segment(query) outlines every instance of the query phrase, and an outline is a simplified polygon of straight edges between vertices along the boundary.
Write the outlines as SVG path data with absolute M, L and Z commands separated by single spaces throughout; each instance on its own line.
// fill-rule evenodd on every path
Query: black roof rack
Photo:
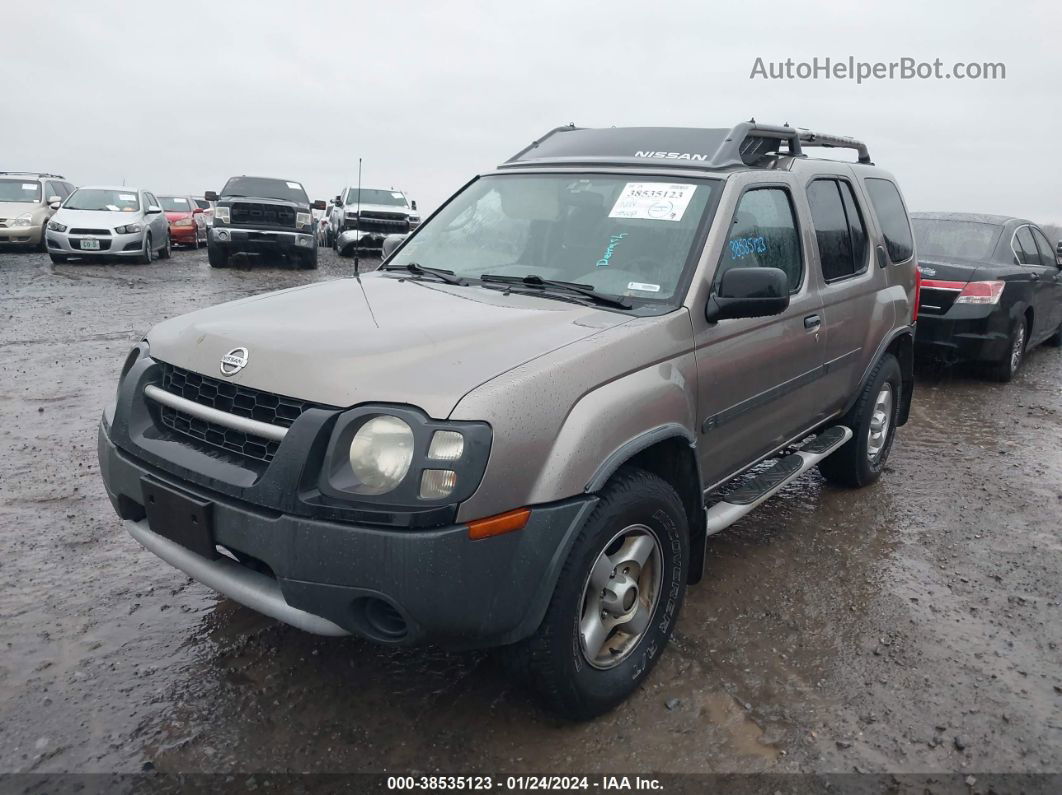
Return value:
M 0 171 L 0 175 L 23 176 L 34 176 L 40 178 L 64 179 L 66 178 L 60 175 L 42 172 L 24 171 Z
M 499 168 L 508 168 L 546 163 L 563 164 L 613 163 L 667 165 L 676 167 L 713 170 L 733 167 L 766 165 L 765 159 L 773 155 L 804 156 L 804 147 L 825 147 L 850 148 L 857 151 L 860 164 L 871 164 L 866 144 L 851 138 L 825 134 L 792 127 L 761 124 L 753 120 L 739 123 L 731 129 L 667 128 L 632 127 L 628 128 L 580 128 L 572 124 L 554 128 L 505 161 Z

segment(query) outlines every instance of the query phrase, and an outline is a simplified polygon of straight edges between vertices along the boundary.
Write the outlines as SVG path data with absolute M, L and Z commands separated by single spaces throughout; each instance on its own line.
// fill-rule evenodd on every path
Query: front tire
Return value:
M 902 392 L 902 377 L 898 360 L 891 354 L 885 354 L 874 368 L 856 403 L 840 422 L 852 430 L 853 437 L 840 448 L 819 463 L 819 471 L 828 482 L 847 487 L 861 487 L 877 481 L 883 471 L 893 443 Z
M 154 251 L 152 247 L 152 241 L 151 234 L 147 233 L 145 237 L 143 253 L 140 255 L 139 260 L 140 264 L 151 264 L 154 258 Z
M 587 720 L 613 709 L 634 692 L 652 669 L 672 634 L 685 594 L 689 558 L 689 527 L 683 504 L 674 488 L 656 475 L 636 468 L 623 468 L 606 486 L 594 511 L 578 535 L 559 576 L 550 605 L 536 634 L 506 650 L 510 664 L 527 679 L 550 710 L 572 720 Z
M 229 252 L 221 247 L 211 244 L 208 239 L 207 250 L 208 248 L 208 259 L 209 263 L 212 268 L 229 268 Z
M 51 261 L 55 264 L 60 264 L 68 262 L 68 256 L 66 255 L 51 253 L 50 256 Z
M 300 270 L 316 270 L 318 266 L 318 250 L 315 246 L 311 252 L 305 252 L 299 253 L 296 261 Z

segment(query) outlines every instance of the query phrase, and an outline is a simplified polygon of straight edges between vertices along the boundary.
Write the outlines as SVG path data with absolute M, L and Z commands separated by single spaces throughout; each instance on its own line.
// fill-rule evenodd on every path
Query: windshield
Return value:
M 403 193 L 395 191 L 362 188 L 360 192 L 361 196 L 360 204 L 371 204 L 406 207 L 407 203 Z M 358 189 L 354 188 L 349 191 L 346 198 L 346 205 L 358 205 Z
M 919 257 L 946 257 L 973 260 L 986 260 L 991 256 L 1001 229 L 998 225 L 987 223 L 969 221 L 917 218 L 911 218 Z
M 0 179 L 0 202 L 17 202 L 21 203 L 40 202 L 41 198 L 41 187 L 39 182 L 28 181 L 18 178 L 13 179 Z
M 163 210 L 169 212 L 191 212 L 193 208 L 188 198 L 184 197 L 177 197 L 162 196 L 158 197 Z
M 63 205 L 64 209 L 98 211 L 111 211 L 134 212 L 140 209 L 137 193 L 118 189 L 107 189 L 83 188 L 75 191 Z
M 226 184 L 221 193 L 224 196 L 236 196 L 262 198 L 268 198 L 304 204 L 309 204 L 307 195 L 301 184 L 296 182 L 276 179 L 249 177 L 232 177 Z
M 477 180 L 436 214 L 387 264 L 401 267 L 413 262 L 425 267 L 447 269 L 464 278 L 477 278 L 484 274 L 537 277 L 589 285 L 598 291 L 653 302 L 671 299 L 679 288 L 706 208 L 719 183 L 715 180 L 666 181 L 662 178 L 597 175 L 494 175 Z

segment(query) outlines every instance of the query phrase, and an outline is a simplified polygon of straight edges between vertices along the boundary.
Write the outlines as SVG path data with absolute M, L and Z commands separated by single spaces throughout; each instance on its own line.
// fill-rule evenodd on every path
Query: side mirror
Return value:
M 218 201 L 218 194 L 214 191 L 204 191 L 204 199 L 208 201 Z
M 341 204 L 341 195 L 337 194 L 332 202 L 337 205 Z
M 327 203 L 323 200 L 318 200 L 312 203 L 312 209 L 317 210 L 325 210 L 327 207 Z
M 198 215 L 203 214 L 204 210 L 203 209 L 199 207 L 195 207 L 192 211 L 193 216 L 194 215 Z
M 410 205 L 412 210 L 416 211 L 417 209 L 417 204 L 415 200 L 413 200 Z
M 57 203 L 61 203 L 62 200 L 60 196 L 54 195 L 48 198 L 48 204 L 51 205 Z
M 52 210 L 56 210 L 60 209 L 61 205 L 61 201 L 57 200 L 50 202 L 49 206 Z
M 146 214 L 158 214 L 162 212 L 162 208 L 157 205 L 149 205 L 146 209 Z
M 387 257 L 405 240 L 405 235 L 393 234 L 385 237 L 382 243 L 382 253 L 383 259 Z
M 726 319 L 770 316 L 782 313 L 790 304 L 788 276 L 779 268 L 737 267 L 727 271 L 722 275 L 715 292 L 706 304 L 705 317 L 710 322 Z

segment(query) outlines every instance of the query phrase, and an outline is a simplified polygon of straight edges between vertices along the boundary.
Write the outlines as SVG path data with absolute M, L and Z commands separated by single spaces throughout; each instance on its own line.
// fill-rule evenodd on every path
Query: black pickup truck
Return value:
M 229 179 L 220 194 L 207 190 L 204 195 L 207 200 L 216 202 L 214 221 L 208 240 L 208 254 L 210 265 L 216 268 L 228 267 L 232 255 L 242 253 L 283 255 L 303 269 L 317 269 L 317 242 L 314 230 L 312 209 L 326 209 L 326 203 L 321 200 L 311 203 L 302 185 L 298 182 L 272 178 L 237 176 Z

